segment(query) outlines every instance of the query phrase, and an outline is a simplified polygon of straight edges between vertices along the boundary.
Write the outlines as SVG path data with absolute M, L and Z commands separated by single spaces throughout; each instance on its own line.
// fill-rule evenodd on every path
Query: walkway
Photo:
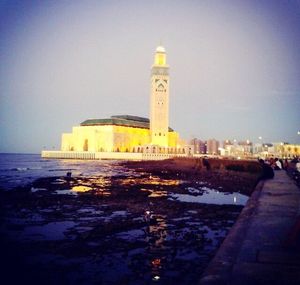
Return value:
M 229 284 L 237 285 L 276 284 L 285 285 L 300 284 L 300 190 L 284 171 L 276 171 L 274 179 L 259 183 L 235 224 L 228 235 L 215 256 L 204 273 L 200 282 L 201 285 Z

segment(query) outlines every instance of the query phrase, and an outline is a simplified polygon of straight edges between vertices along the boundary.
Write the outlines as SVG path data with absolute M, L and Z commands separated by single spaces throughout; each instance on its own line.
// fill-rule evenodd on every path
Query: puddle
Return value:
M 167 191 L 159 191 L 161 190 L 154 191 L 150 190 L 151 194 L 147 197 L 153 198 L 157 198 L 166 197 L 167 195 Z
M 65 239 L 66 237 L 64 233 L 69 229 L 75 226 L 76 224 L 75 222 L 69 221 L 62 221 L 60 222 L 51 222 L 47 224 L 40 226 L 29 226 L 25 227 L 23 234 L 22 233 L 24 239 L 37 240 L 58 240 Z
M 178 252 L 180 253 L 177 253 L 176 258 L 188 261 L 191 260 L 193 260 L 200 257 L 199 256 L 195 251 L 187 250 L 189 249 L 185 249 Z
M 122 185 L 138 184 L 141 185 L 149 185 L 168 186 L 177 186 L 181 184 L 182 182 L 181 180 L 173 179 L 163 179 L 158 177 L 152 176 L 150 176 L 146 178 L 144 177 L 130 177 L 122 179 L 123 180 L 119 183 Z
M 33 193 L 39 191 L 45 191 L 48 189 L 44 188 L 37 188 L 31 187 L 31 192 Z
M 87 186 L 85 186 L 79 185 L 81 186 L 76 186 L 72 187 L 72 189 L 70 190 L 77 192 L 86 192 L 92 190 L 92 188 Z
M 188 187 L 187 189 L 189 193 L 194 194 L 198 194 L 204 192 L 202 191 L 201 191 L 198 189 L 192 187 Z
M 63 190 L 57 190 L 53 193 L 60 195 L 72 195 L 76 196 L 77 194 L 77 193 L 70 189 L 65 189 Z
M 133 229 L 135 230 L 124 231 L 126 232 L 121 232 L 115 235 L 115 237 L 127 240 L 128 241 L 132 241 L 130 242 L 141 239 L 144 240 L 146 236 L 145 235 L 145 231 L 140 229 Z
M 67 181 L 61 179 L 57 179 L 53 181 L 50 183 L 56 185 L 63 184 Z
M 127 211 L 123 211 L 121 210 L 119 211 L 114 211 L 108 218 L 123 217 L 127 216 L 128 212 L 127 214 Z
M 112 219 L 117 218 L 125 218 L 127 215 L 128 214 L 127 211 L 123 211 L 119 210 L 121 211 L 116 211 L 112 212 L 112 214 L 104 218 L 105 223 L 106 222 L 110 222 Z
M 245 205 L 248 199 L 248 197 L 244 195 L 237 193 L 231 193 L 221 192 L 207 188 L 205 192 L 201 195 L 195 196 L 196 195 L 184 194 L 177 194 L 173 193 L 169 195 L 169 200 L 175 200 L 180 202 L 195 203 L 213 204 L 220 205 Z

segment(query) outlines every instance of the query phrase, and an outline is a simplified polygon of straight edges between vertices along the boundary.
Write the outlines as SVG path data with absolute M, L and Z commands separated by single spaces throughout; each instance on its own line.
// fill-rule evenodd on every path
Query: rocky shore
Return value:
M 3 255 L 5 278 L 9 278 L 11 284 L 16 284 L 21 281 L 36 284 L 172 284 L 194 284 L 198 279 L 238 216 L 248 196 L 254 188 L 260 173 L 255 162 L 217 162 L 210 160 L 208 169 L 206 162 L 199 160 L 176 159 L 167 161 L 119 163 L 118 167 L 124 168 L 124 175 L 43 177 L 25 187 L 0 192 L 1 214 L 1 242 Z
M 200 158 L 196 159 L 192 158 L 176 158 L 162 161 L 130 161 L 123 164 L 128 168 L 133 169 L 137 172 L 148 172 L 163 178 L 175 178 L 186 179 L 192 183 L 202 180 L 216 188 L 221 187 L 223 192 L 237 192 L 250 196 L 261 175 L 261 168 L 257 161 L 228 160 Z

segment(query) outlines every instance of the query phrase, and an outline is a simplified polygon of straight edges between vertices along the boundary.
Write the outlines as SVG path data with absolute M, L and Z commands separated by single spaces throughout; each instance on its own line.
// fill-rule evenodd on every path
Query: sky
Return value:
M 156 47 L 161 43 L 165 47 L 170 68 L 170 126 L 180 133 L 181 137 L 188 140 L 194 137 L 201 139 L 215 138 L 219 140 L 230 139 L 258 141 L 260 136 L 264 142 L 287 142 L 300 144 L 300 137 L 297 133 L 300 129 L 300 0 L 228 0 L 224 1 L 198 0 L 108 1 L 52 1 L 0 0 L 0 152 L 20 152 L 37 153 L 44 149 L 59 149 L 62 132 L 71 132 L 72 128 L 88 118 L 107 118 L 113 115 L 125 114 L 149 117 L 150 87 L 150 71 Z

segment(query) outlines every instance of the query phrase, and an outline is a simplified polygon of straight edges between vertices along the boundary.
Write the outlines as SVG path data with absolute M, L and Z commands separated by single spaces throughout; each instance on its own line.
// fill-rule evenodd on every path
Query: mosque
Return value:
M 166 52 L 164 46 L 158 46 L 155 51 L 154 62 L 151 69 L 150 115 L 150 119 L 141 117 L 126 115 L 118 115 L 103 119 L 89 119 L 84 121 L 78 126 L 74 126 L 71 133 L 62 133 L 61 152 L 90 152 L 101 153 L 99 152 L 142 153 L 173 154 L 186 154 L 191 151 L 184 141 L 180 139 L 179 134 L 169 127 L 169 67 L 166 61 Z
M 167 153 L 184 152 L 184 142 L 179 138 L 179 134 L 169 127 L 169 67 L 166 61 L 166 52 L 164 47 L 158 46 L 155 53 L 154 62 L 151 69 L 150 115 L 150 119 L 134 116 L 125 115 L 113 116 L 107 119 L 92 119 L 86 120 L 78 126 L 73 127 L 72 133 L 66 133 L 62 134 L 61 151 L 81 151 L 104 152 L 152 152 Z

